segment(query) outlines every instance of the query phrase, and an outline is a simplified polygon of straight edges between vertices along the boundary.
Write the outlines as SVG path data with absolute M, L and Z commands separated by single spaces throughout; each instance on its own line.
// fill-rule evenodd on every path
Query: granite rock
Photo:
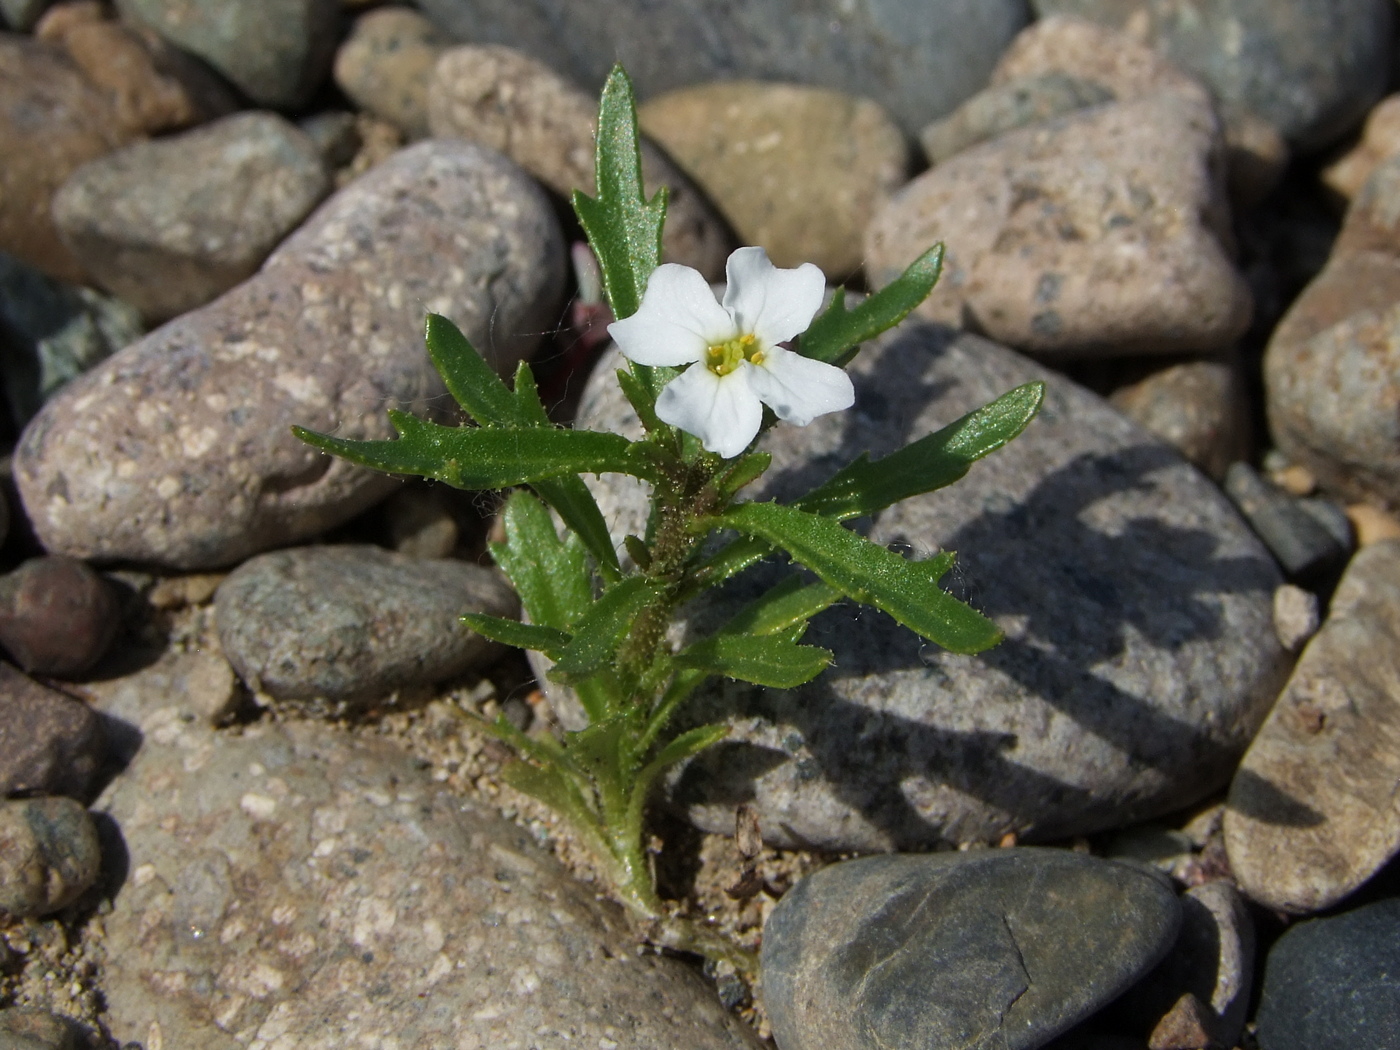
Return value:
M 777 1043 L 783 1047 L 825 1047 L 831 1050 L 942 1050 L 1033 1050 L 1109 1002 L 1155 964 L 1174 943 L 1181 911 L 1165 880 L 1133 867 L 1063 851 L 1016 849 L 947 854 L 870 857 L 831 865 L 801 881 L 783 897 L 765 925 L 762 958 L 764 1000 Z
M 1327 618 L 1303 652 L 1289 681 L 1244 758 L 1232 782 L 1225 819 L 1225 839 L 1231 865 L 1243 892 L 1266 906 L 1295 914 L 1324 909 L 1346 897 L 1400 850 L 1400 815 L 1393 803 L 1393 789 L 1400 776 L 1400 694 L 1394 686 L 1400 673 L 1400 540 L 1372 544 L 1356 554 L 1334 593 Z
M 101 849 L 95 824 L 83 805 L 65 796 L 0 801 L 0 910 L 18 918 L 31 918 L 51 914 L 71 904 L 97 880 L 101 864 Z
M 120 831 L 126 872 L 105 922 L 107 955 L 104 982 L 110 1031 L 118 1040 L 217 1050 L 291 1047 L 324 1050 L 349 1046 L 495 1048 L 528 1043 L 543 1050 L 604 1046 L 628 1050 L 756 1050 L 756 1044 L 693 971 L 673 959 L 640 954 L 619 909 L 597 900 L 593 887 L 575 881 L 525 833 L 480 804 L 431 783 L 410 757 L 390 744 L 316 722 L 258 723 L 227 735 L 183 719 L 163 680 L 139 674 L 101 684 L 100 709 L 139 732 L 142 747 L 97 804 Z
M 1393 94 L 1381 101 L 1368 114 L 1359 140 L 1354 146 L 1323 169 L 1321 176 L 1324 185 L 1344 201 L 1349 201 L 1361 191 L 1377 166 L 1400 151 L 1400 94 Z
M 16 453 L 16 477 L 35 531 L 48 549 L 84 557 L 121 558 L 192 570 L 233 564 L 255 552 L 296 542 L 352 517 L 396 487 L 392 479 L 323 455 L 291 436 L 290 423 L 358 439 L 390 436 L 385 407 L 425 410 L 443 391 L 422 344 L 422 324 L 428 310 L 450 316 L 501 371 L 509 372 L 551 325 L 562 290 L 565 254 L 554 215 L 533 182 L 501 156 L 464 142 L 429 141 L 404 150 L 336 194 L 269 258 L 257 275 L 205 307 L 170 322 L 70 384 L 29 424 Z
M 900 128 L 878 103 L 822 88 L 752 81 L 728 81 L 675 90 L 648 101 L 639 111 L 640 124 L 698 183 L 733 225 L 741 243 L 763 246 L 778 267 L 794 267 L 810 261 L 838 281 L 860 269 L 863 254 L 862 235 L 873 213 L 908 179 L 909 151 Z
M 1210 110 L 1169 95 L 1160 98 L 1108 104 L 1011 132 L 966 151 L 910 182 L 879 211 L 866 234 L 867 276 L 876 288 L 889 283 L 932 244 L 941 240 L 948 246 L 943 279 L 917 312 L 930 319 L 969 327 L 1025 351 L 1052 357 L 1123 356 L 1146 353 L 1217 352 L 1230 346 L 1247 328 L 1252 307 L 1249 289 L 1227 255 L 1228 213 L 1221 177 L 1218 127 Z M 1175 144 L 1171 152 L 1155 148 L 1163 140 Z
M 502 152 L 567 200 L 575 189 L 595 193 L 594 132 L 598 101 L 543 64 L 521 52 L 505 46 L 459 46 L 446 51 L 436 65 L 428 96 L 429 123 L 434 135 L 463 137 Z M 736 244 L 724 218 L 668 156 L 644 137 L 641 144 L 644 190 L 652 195 L 662 186 L 668 187 L 668 207 L 662 245 L 663 259 L 693 267 L 711 280 L 721 279 L 728 254 Z
M 1292 584 L 1283 584 L 1274 593 L 1274 622 L 1276 632 L 1283 647 L 1290 652 L 1297 652 L 1317 631 L 1321 622 L 1320 604 L 1317 595 Z
M 108 582 L 83 562 L 60 554 L 31 558 L 0 579 L 0 643 L 16 663 L 27 672 L 63 678 L 77 677 L 90 669 L 106 653 L 120 625 L 118 597 Z
M 467 611 L 510 618 L 519 612 L 515 594 L 497 572 L 474 564 L 446 559 L 419 560 L 370 546 L 346 545 L 296 548 L 255 556 L 233 572 L 219 587 L 215 603 L 221 648 L 249 687 L 281 701 L 374 701 L 399 688 L 432 684 L 469 670 L 497 649 L 458 620 Z
M 1186 459 L 1217 481 L 1223 479 L 1230 464 L 1246 457 L 1250 446 L 1252 422 L 1242 369 L 1238 360 L 1227 358 L 1196 358 L 1165 365 L 1113 390 L 1109 398 L 1114 407 L 1158 437 L 1175 447 Z
M 1007 631 L 1007 641 L 977 657 L 943 653 L 876 612 L 846 604 L 817 616 L 804 641 L 834 650 L 836 665 L 807 687 L 768 691 L 727 681 L 704 688 L 681 714 L 682 725 L 725 720 L 731 737 L 692 762 L 671 784 L 672 800 L 708 831 L 730 832 L 737 803 L 754 803 L 766 838 L 776 845 L 852 850 L 928 847 L 940 842 L 1066 836 L 1175 810 L 1223 785 L 1276 695 L 1287 666 L 1272 627 L 1272 593 L 1281 580 L 1271 558 L 1210 481 L 1086 390 L 989 341 L 910 320 L 864 349 L 851 367 L 858 400 L 851 412 L 820 417 L 806 428 L 776 427 L 763 440 L 775 463 L 751 497 L 793 499 L 867 449 L 877 459 L 1031 379 L 1048 383 L 1046 406 L 1024 434 L 953 486 L 882 511 L 867 531 L 873 541 L 923 556 L 941 547 L 959 553 L 948 584 Z M 579 424 L 624 431 L 637 425 L 611 376 L 617 359 L 604 357 L 585 391 Z M 616 539 L 645 527 L 644 490 L 607 474 L 594 489 Z M 719 620 L 763 583 L 740 581 L 709 610 L 693 610 L 696 625 Z
M 202 306 L 251 276 L 278 245 L 330 191 L 330 178 L 315 144 L 299 129 L 273 112 L 247 112 L 230 116 L 185 133 L 118 149 L 75 170 L 53 199 L 53 217 L 64 242 L 102 286 L 134 306 L 150 321 L 163 321 Z
M 87 705 L 34 681 L 10 666 L 0 662 L 0 798 L 35 795 L 62 795 L 81 800 L 87 800 L 104 757 L 105 735 L 101 721 Z
M 436 61 L 451 41 L 426 18 L 411 8 L 392 6 L 373 9 L 357 18 L 351 32 L 337 51 L 333 71 L 335 82 L 356 105 L 397 126 L 410 141 L 428 136 L 428 94 Z

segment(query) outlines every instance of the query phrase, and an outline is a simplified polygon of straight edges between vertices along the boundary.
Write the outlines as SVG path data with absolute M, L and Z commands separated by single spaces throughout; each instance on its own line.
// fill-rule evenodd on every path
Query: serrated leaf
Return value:
M 429 356 L 452 396 L 471 417 L 484 426 L 499 426 L 520 422 L 518 408 L 510 391 L 494 370 L 452 321 L 440 315 L 428 314 L 425 327 L 425 340 Z
M 459 618 L 462 623 L 484 637 L 517 648 L 539 651 L 554 660 L 572 638 L 568 633 L 557 629 L 483 614 L 467 613 Z
M 548 427 L 552 425 L 545 408 L 539 396 L 536 382 L 531 369 L 525 361 L 519 361 L 513 382 L 513 397 L 517 413 L 517 422 L 523 426 Z
M 841 520 L 876 512 L 901 500 L 939 489 L 963 477 L 975 461 L 1000 448 L 1021 433 L 1037 413 L 1044 399 L 1045 383 L 1037 381 L 1016 388 L 936 432 L 926 436 L 873 463 L 864 453 L 824 484 L 796 501 L 799 508 Z
M 496 562 L 511 581 L 530 620 L 539 626 L 567 632 L 584 616 L 593 601 L 592 585 L 582 544 L 574 535 L 560 541 L 548 511 L 535 497 L 518 490 L 507 501 L 502 518 L 507 541 L 490 546 Z
M 846 310 L 844 303 L 844 290 L 839 290 L 829 306 L 800 337 L 796 351 L 804 356 L 835 365 L 844 365 L 854 356 L 859 344 L 877 336 L 900 322 L 928 296 L 939 279 L 943 263 L 944 248 L 941 243 L 931 248 L 912 263 L 899 278 L 881 290 L 868 296 L 854 310 Z
M 794 688 L 815 678 L 831 662 L 832 654 L 823 648 L 796 644 L 787 637 L 718 633 L 685 649 L 674 658 L 676 666 L 731 678 L 773 688 Z
M 842 598 L 841 592 L 823 582 L 806 582 L 794 573 L 745 606 L 719 630 L 724 633 L 759 635 L 775 634 L 805 624 L 807 620 Z
M 662 593 L 665 587 L 640 575 L 623 579 L 605 591 L 576 623 L 573 630 L 573 638 L 550 673 L 552 679 L 567 684 L 598 673 L 611 666 L 615 660 L 618 647 L 639 612 Z
M 795 508 L 772 503 L 746 503 L 732 508 L 716 519 L 722 524 L 781 547 L 828 585 L 859 602 L 879 608 L 910 629 L 953 652 L 977 653 L 1001 641 L 1002 633 L 994 623 L 938 587 L 929 567 L 913 563 L 855 534 L 832 519 Z
M 593 557 L 605 579 L 611 582 L 621 577 L 621 570 L 607 525 L 590 490 L 576 474 L 533 482 L 530 487 L 554 509 L 566 526 L 581 539 L 588 551 Z

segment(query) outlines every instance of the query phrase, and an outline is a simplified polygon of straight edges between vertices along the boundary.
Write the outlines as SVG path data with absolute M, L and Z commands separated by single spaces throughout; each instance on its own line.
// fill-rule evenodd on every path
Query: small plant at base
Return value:
M 504 508 L 505 540 L 490 549 L 518 592 L 528 623 L 470 614 L 463 621 L 485 637 L 540 652 L 554 662 L 550 678 L 573 689 L 590 720 L 585 728 L 555 737 L 529 737 L 502 718 L 479 725 L 512 747 L 520 759 L 504 772 L 509 784 L 554 808 L 588 844 L 619 897 L 655 944 L 699 953 L 753 973 L 753 955 L 709 927 L 670 916 L 657 894 L 644 845 L 644 805 L 661 774 L 724 738 L 726 727 L 708 724 L 673 736 L 668 730 L 676 711 L 707 677 L 725 676 L 773 688 L 793 688 L 817 677 L 833 657 L 826 649 L 799 644 L 811 616 L 847 597 L 882 610 L 923 637 L 956 653 L 980 652 L 1001 640 L 997 626 L 938 587 L 954 560 L 952 551 L 914 562 L 861 537 L 840 523 L 944 486 L 1021 432 L 1041 406 L 1044 384 L 1029 383 L 879 461 L 863 455 L 793 504 L 742 501 L 737 494 L 766 471 L 771 457 L 751 448 L 764 429 L 781 419 L 802 426 L 818 415 L 851 406 L 855 394 L 844 368 L 863 343 L 898 323 L 930 293 L 940 273 L 943 247 L 935 245 L 890 285 L 848 310 L 840 290 L 819 317 L 825 279 L 811 263 L 791 270 L 774 267 L 761 248 L 741 248 L 730 257 L 724 301 L 718 303 L 697 271 L 659 261 L 666 191 L 647 201 L 642 191 L 634 99 L 627 75 L 617 66 L 602 92 L 597 139 L 597 197 L 576 192 L 572 201 L 598 259 L 614 321 L 609 330 L 631 365 L 616 376 L 647 431 L 642 439 L 551 426 L 527 365 L 521 364 L 509 389 L 449 320 L 428 317 L 427 348 L 449 391 L 477 425 L 447 428 L 391 409 L 397 440 L 356 441 L 293 428 L 298 437 L 328 452 L 382 471 L 429 477 L 463 489 L 514 489 Z M 675 650 L 667 634 L 681 606 L 776 552 L 783 551 L 816 579 L 793 574 L 742 609 L 715 633 Z M 634 568 L 625 570 L 582 474 L 628 474 L 651 485 L 652 505 L 646 535 L 625 537 Z M 709 542 L 721 529 L 738 535 L 717 545 Z

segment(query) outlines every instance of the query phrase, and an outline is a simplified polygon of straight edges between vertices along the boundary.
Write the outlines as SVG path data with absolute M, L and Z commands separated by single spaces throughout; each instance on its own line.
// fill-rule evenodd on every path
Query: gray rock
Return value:
M 1400 698 L 1393 685 L 1400 672 L 1400 541 L 1388 540 L 1363 547 L 1352 560 L 1334 594 L 1327 619 L 1303 651 L 1292 676 L 1246 754 L 1231 786 L 1224 827 L 1231 866 L 1244 893 L 1267 907 L 1302 914 L 1327 908 L 1352 892 L 1400 850 L 1400 817 L 1391 801 L 1400 772 Z
M 584 6 L 564 0 L 525 5 L 510 0 L 424 0 L 418 6 L 459 41 L 507 44 L 525 51 L 591 90 L 598 90 L 614 61 L 622 61 L 644 99 L 678 87 L 726 79 L 761 79 L 811 84 L 882 101 L 910 135 L 980 89 L 999 54 L 1028 17 L 1023 0 L 872 0 L 858 5 L 835 0 L 753 0 L 741 4 L 728 0 L 705 0 L 684 4 L 660 4 L 647 0 L 623 0 Z
M 418 560 L 370 546 L 349 545 L 297 548 L 260 555 L 244 563 L 219 586 L 215 602 L 220 642 L 230 662 L 249 687 L 282 701 L 371 701 L 403 687 L 430 685 L 468 670 L 496 649 L 458 620 L 467 611 L 507 617 L 517 614 L 518 600 L 500 575 L 482 566 L 446 559 Z
M 1291 584 L 1283 584 L 1274 593 L 1274 622 L 1276 632 L 1283 647 L 1290 652 L 1297 652 L 1317 631 L 1321 622 L 1320 604 L 1317 595 Z
M 361 147 L 361 138 L 355 113 L 343 110 L 331 110 L 317 113 L 301 121 L 298 126 L 313 140 L 326 166 L 332 169 L 339 169 L 350 163 Z
M 105 736 L 101 721 L 88 706 L 34 681 L 8 665 L 0 662 L 0 798 L 21 795 L 62 795 L 86 801 L 104 755 Z
M 0 1010 L 0 1050 L 80 1050 L 82 1044 L 75 1026 L 67 1019 L 44 1010 L 18 1007 Z
M 451 557 L 458 544 L 462 532 L 447 499 L 438 486 L 406 486 L 386 500 L 383 509 L 390 543 L 397 552 L 418 559 Z
M 765 925 L 762 954 L 764 1000 L 777 1043 L 783 1047 L 824 1047 L 833 1050 L 953 1050 L 1033 1050 L 1109 1002 L 1158 961 L 1173 943 L 1181 910 L 1165 880 L 1138 869 L 1065 851 L 1018 849 L 949 854 L 872 857 L 838 863 L 805 878 L 784 896 Z
M 164 321 L 209 302 L 252 275 L 275 248 L 331 190 L 329 174 L 313 141 L 293 124 L 270 112 L 247 112 L 230 116 L 185 133 L 119 149 L 77 169 L 53 198 L 53 216 L 64 242 L 102 286 L 138 308 L 149 321 Z
M 858 400 L 852 412 L 821 417 L 804 430 L 778 426 L 764 439 L 775 463 L 751 497 L 794 499 L 864 450 L 879 458 L 1028 380 L 1041 379 L 1050 387 L 1044 409 L 1023 436 L 976 465 L 956 486 L 881 511 L 867 533 L 872 540 L 923 556 L 941 547 L 959 553 L 947 584 L 1004 627 L 1008 640 L 978 657 L 943 653 L 876 612 L 845 604 L 818 616 L 804 641 L 833 649 L 836 666 L 800 690 L 768 691 L 727 681 L 702 690 L 681 715 L 685 724 L 725 720 L 731 737 L 689 765 L 672 786 L 672 797 L 702 828 L 729 833 L 737 803 L 754 802 L 769 842 L 844 850 L 878 850 L 1018 836 L 1050 838 L 1110 827 L 1178 809 L 1224 784 L 1278 691 L 1286 661 L 1272 628 L 1272 593 L 1281 580 L 1271 558 L 1215 487 L 1176 455 L 1085 390 L 984 339 L 909 321 L 864 349 L 851 368 Z M 616 359 L 604 358 L 585 391 L 579 425 L 622 430 L 635 424 L 612 376 Z M 645 527 L 641 490 L 607 474 L 596 490 L 617 538 Z M 697 623 L 717 620 L 761 585 L 756 579 L 695 616 Z
M 119 826 L 130 868 L 107 916 L 104 984 L 111 1034 L 121 1041 L 226 1050 L 252 1046 L 322 1050 L 348 1046 L 495 1048 L 526 1038 L 542 1050 L 611 1046 L 627 1050 L 756 1050 L 756 1044 L 693 971 L 670 958 L 640 954 L 619 908 L 598 901 L 593 887 L 575 881 L 525 833 L 482 806 L 430 782 L 411 757 L 391 745 L 316 722 L 257 723 L 236 734 L 219 734 L 183 718 L 164 678 L 139 674 L 100 685 L 102 711 L 139 729 L 143 746 L 98 804 Z
M 919 132 L 919 141 L 930 164 L 938 164 L 971 146 L 1005 132 L 1091 106 L 1114 100 L 1114 92 L 1100 83 L 1071 76 L 1061 71 L 1052 71 L 1036 76 L 1006 81 L 987 88 L 970 98 L 948 117 L 930 124 Z
M 12 572 L 0 578 L 0 644 L 24 671 L 62 678 L 76 678 L 91 668 L 107 651 L 120 625 L 119 606 L 116 593 L 105 579 L 81 561 L 59 554 L 28 559 Z
M 1344 564 L 1349 552 L 1333 533 L 1302 506 L 1301 502 L 1262 476 L 1246 463 L 1236 462 L 1226 472 L 1223 488 L 1290 577 L 1305 581 L 1318 581 L 1334 575 Z
M 1157 98 L 1106 104 L 1006 134 L 963 152 L 910 182 L 877 213 L 866 234 L 866 274 L 875 288 L 888 284 L 936 241 L 948 245 L 943 280 L 917 311 L 929 319 L 975 329 L 1016 348 L 1050 357 L 1117 357 L 1148 353 L 1218 352 L 1229 347 L 1248 327 L 1252 305 L 1249 290 L 1224 249 L 1230 237 L 1220 158 L 1219 128 L 1209 108 L 1170 94 Z M 1156 148 L 1163 140 L 1174 143 L 1170 152 Z
M 1237 359 L 1200 358 L 1168 364 L 1114 390 L 1108 399 L 1119 410 L 1159 438 L 1174 446 L 1182 455 L 1216 481 L 1223 479 L 1230 464 L 1248 455 L 1252 423 L 1242 370 Z
M 33 918 L 58 911 L 74 901 L 97 880 L 101 863 L 101 850 L 94 821 L 82 805 L 66 797 L 40 798 L 0 801 L 0 909 L 17 918 Z
M 203 59 L 255 103 L 274 108 L 294 108 L 305 104 L 328 73 L 338 32 L 339 6 L 335 0 L 244 0 L 232 6 L 220 0 L 117 0 L 117 10 L 126 20 L 145 25 L 180 48 Z
M 374 9 L 357 18 L 350 35 L 337 51 L 333 70 L 336 83 L 356 105 L 397 126 L 410 141 L 429 135 L 428 114 L 428 93 L 437 59 L 450 42 L 427 18 L 410 8 L 393 6 Z
M 402 151 L 335 195 L 271 256 L 258 274 L 216 301 L 157 330 L 69 385 L 29 424 L 16 455 L 17 481 L 37 534 L 48 549 L 85 557 L 122 558 L 193 570 L 232 564 L 258 551 L 296 542 L 350 518 L 395 488 L 394 480 L 318 453 L 290 435 L 291 423 L 350 437 L 389 437 L 386 406 L 423 410 L 439 401 L 443 389 L 422 346 L 423 316 L 430 310 L 451 316 L 499 369 L 508 373 L 551 326 L 562 290 L 565 254 L 556 221 L 538 187 L 502 157 L 465 142 L 432 141 Z
M 0 0 L 0 15 L 11 28 L 21 31 L 30 31 L 53 0 Z

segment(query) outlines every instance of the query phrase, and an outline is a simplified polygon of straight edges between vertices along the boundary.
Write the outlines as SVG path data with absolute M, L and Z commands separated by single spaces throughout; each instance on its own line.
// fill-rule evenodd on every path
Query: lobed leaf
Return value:
M 638 613 L 664 591 L 664 586 L 642 576 L 631 576 L 623 579 L 604 592 L 576 623 L 571 641 L 550 673 L 550 677 L 562 683 L 570 684 L 609 668 L 615 660 L 619 644 L 627 633 Z
M 944 258 L 944 246 L 939 242 L 913 262 L 899 278 L 881 290 L 868 296 L 854 310 L 846 310 L 844 302 L 844 289 L 839 290 L 828 307 L 799 338 L 797 351 L 804 356 L 843 367 L 856 353 L 860 343 L 875 337 L 899 323 L 928 296 L 940 277 Z
M 452 396 L 469 415 L 483 426 L 499 426 L 521 422 L 518 406 L 511 392 L 490 365 L 450 319 L 430 312 L 425 324 L 425 341 L 429 356 Z
M 593 601 L 592 584 L 583 547 L 575 535 L 560 541 L 548 511 L 537 499 L 522 491 L 516 491 L 507 501 L 503 516 L 506 541 L 490 545 L 497 564 L 511 581 L 530 620 L 541 627 L 567 632 L 584 616 Z

